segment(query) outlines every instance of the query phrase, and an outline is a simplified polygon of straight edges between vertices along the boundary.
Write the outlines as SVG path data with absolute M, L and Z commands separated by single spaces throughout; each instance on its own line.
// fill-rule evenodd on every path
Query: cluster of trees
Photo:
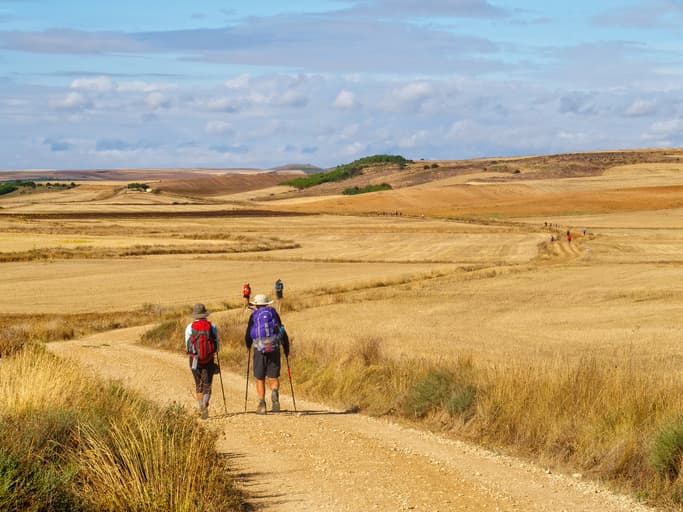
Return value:
M 343 194 L 348 195 L 354 195 L 366 193 L 392 189 L 392 185 L 382 182 L 384 183 L 372 185 L 368 185 L 364 187 L 360 187 L 356 186 L 344 189 Z
M 145 183 L 141 183 L 133 182 L 134 183 L 129 183 L 127 186 L 128 189 L 136 190 L 146 192 L 150 187 L 149 185 Z
M 0 195 L 8 194 L 21 188 L 25 188 L 35 189 L 39 187 L 54 188 L 74 188 L 77 186 L 74 182 L 68 183 L 52 183 L 48 182 L 44 184 L 44 183 L 27 180 L 12 180 L 8 181 L 0 182 Z
M 390 164 L 397 165 L 402 169 L 407 164 L 413 162 L 399 155 L 389 155 L 381 154 L 361 158 L 350 163 L 337 166 L 329 171 L 321 173 L 313 174 L 309 176 L 286 181 L 281 184 L 288 185 L 303 189 L 327 182 L 332 182 L 343 181 L 361 173 L 364 168 L 373 166 Z

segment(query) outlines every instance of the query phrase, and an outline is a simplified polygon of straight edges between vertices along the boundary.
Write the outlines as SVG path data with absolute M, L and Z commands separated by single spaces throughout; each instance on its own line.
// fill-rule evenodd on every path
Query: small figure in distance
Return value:
M 242 292 L 243 298 L 244 308 L 243 306 L 243 311 L 247 309 L 249 307 L 249 303 L 251 295 L 251 288 L 249 283 L 245 283 L 243 286 Z
M 256 388 L 258 399 L 257 414 L 266 414 L 265 389 L 265 380 L 268 376 L 269 386 L 271 390 L 272 412 L 280 412 L 279 393 L 279 381 L 281 366 L 280 344 L 286 356 L 289 356 L 289 340 L 277 311 L 271 306 L 272 302 L 266 294 L 257 294 L 251 303 L 256 309 L 251 313 L 245 333 L 245 343 L 248 350 L 254 347 L 253 356 L 253 372 L 256 382 Z
M 279 278 L 278 278 L 274 285 L 278 307 L 278 311 L 281 311 L 281 302 L 283 298 L 283 293 L 284 285 L 283 281 Z
M 219 348 L 218 330 L 215 325 L 207 320 L 209 313 L 203 304 L 198 303 L 194 305 L 192 315 L 195 320 L 186 326 L 185 333 L 185 342 L 191 370 L 195 383 L 196 396 L 199 407 L 200 416 L 203 420 L 208 418 L 208 410 L 211 394 L 213 375 L 219 370 L 213 359 Z
M 568 243 L 571 243 L 572 238 L 570 230 L 567 230 L 567 239 Z

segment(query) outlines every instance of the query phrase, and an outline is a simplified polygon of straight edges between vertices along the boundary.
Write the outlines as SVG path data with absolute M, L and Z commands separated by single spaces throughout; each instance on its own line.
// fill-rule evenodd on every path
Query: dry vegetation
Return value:
M 196 300 L 223 312 L 217 316 L 225 343 L 223 361 L 242 371 L 244 316 L 239 307 L 241 283 L 249 280 L 255 293 L 270 292 L 277 277 L 286 282 L 282 314 L 291 337 L 295 383 L 303 395 L 421 425 L 610 482 L 662 506 L 679 507 L 683 500 L 683 408 L 680 402 L 680 312 L 682 307 L 683 189 L 680 155 L 672 149 L 440 163 L 426 171 L 422 161 L 405 170 L 379 169 L 362 179 L 396 177 L 397 190 L 352 197 L 296 198 L 297 193 L 277 193 L 271 207 L 331 214 L 300 217 L 215 216 L 208 207 L 197 217 L 159 217 L 168 206 L 138 208 L 158 216 L 99 217 L 83 211 L 107 211 L 102 204 L 86 206 L 74 218 L 16 217 L 0 219 L 4 255 L 33 252 L 26 241 L 39 234 L 46 241 L 34 251 L 53 251 L 50 259 L 1 262 L 0 306 L 12 316 L 2 318 L 4 354 L 17 351 L 16 340 L 79 337 L 108 310 L 115 319 L 124 309 L 134 313 L 115 325 L 156 323 L 143 342 L 176 350 L 189 307 Z M 4 213 L 70 211 L 66 204 L 19 206 L 0 200 Z M 122 259 L 142 238 L 144 247 L 177 247 L 179 252 L 160 256 L 144 252 Z M 248 252 L 209 254 L 226 244 L 244 247 Z M 89 247 L 74 247 L 72 241 L 88 239 Z M 570 245 L 563 236 L 568 228 L 575 235 Z M 98 462 L 97 442 L 87 444 Z M 145 314 L 144 303 L 160 304 Z

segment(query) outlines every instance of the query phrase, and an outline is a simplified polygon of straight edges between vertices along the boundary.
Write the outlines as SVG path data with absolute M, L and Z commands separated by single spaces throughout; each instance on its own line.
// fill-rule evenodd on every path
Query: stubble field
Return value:
M 272 293 L 273 282 L 280 277 L 286 285 L 282 316 L 293 339 L 293 354 L 320 349 L 343 353 L 374 342 L 383 359 L 401 364 L 414 362 L 456 369 L 464 360 L 490 375 L 525 374 L 547 378 L 584 367 L 637 369 L 636 379 L 654 375 L 673 392 L 680 391 L 682 354 L 680 322 L 683 298 L 683 166 L 671 163 L 618 166 L 599 176 L 529 180 L 523 183 L 484 181 L 492 175 L 472 174 L 470 183 L 462 176 L 392 191 L 353 197 L 333 196 L 245 203 L 245 193 L 222 194 L 201 206 L 204 215 L 185 219 L 172 213 L 193 210 L 197 197 L 127 193 L 112 183 L 40 195 L 0 199 L 1 311 L 22 316 L 134 310 L 149 304 L 178 307 L 204 301 L 211 310 L 239 310 L 242 284 L 249 281 L 255 293 Z M 295 216 L 215 216 L 212 212 L 246 207 L 284 210 L 311 215 Z M 589 454 L 573 460 L 572 455 L 540 454 L 559 463 L 591 465 Z M 80 218 L 43 218 L 34 213 L 80 213 Z M 511 438 L 512 452 L 539 454 L 525 441 L 515 447 Z M 477 438 L 462 422 L 452 431 Z M 111 211 L 131 213 L 127 218 L 107 218 Z M 309 385 L 311 397 L 320 398 L 320 390 Z M 343 395 L 331 399 L 347 407 Z M 565 237 L 567 228 L 574 234 L 570 244 Z M 653 422 L 664 420 L 654 411 Z

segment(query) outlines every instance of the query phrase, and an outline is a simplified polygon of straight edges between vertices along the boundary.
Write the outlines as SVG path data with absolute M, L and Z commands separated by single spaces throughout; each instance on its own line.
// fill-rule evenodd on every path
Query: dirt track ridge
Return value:
M 521 460 L 493 453 L 474 446 L 386 421 L 336 410 L 297 398 L 298 413 L 293 412 L 288 383 L 284 379 L 281 392 L 283 413 L 258 416 L 251 412 L 255 405 L 255 393 L 250 381 L 248 412 L 244 412 L 245 376 L 223 371 L 223 377 L 228 415 L 224 413 L 219 380 L 215 384 L 208 425 L 217 431 L 217 450 L 232 457 L 232 463 L 256 511 L 303 511 L 316 510 L 339 511 L 375 510 L 382 511 L 416 510 L 443 511 L 599 511 L 610 512 L 625 511 L 644 512 L 650 510 L 627 497 L 613 494 L 600 485 L 586 481 L 579 475 L 570 476 L 555 474 Z M 56 354 L 75 359 L 100 376 L 117 380 L 160 404 L 179 403 L 191 410 L 196 407 L 192 380 L 185 357 L 136 345 L 144 326 L 101 333 L 72 341 L 51 343 L 47 347 Z M 295 373 L 297 361 L 289 360 Z

